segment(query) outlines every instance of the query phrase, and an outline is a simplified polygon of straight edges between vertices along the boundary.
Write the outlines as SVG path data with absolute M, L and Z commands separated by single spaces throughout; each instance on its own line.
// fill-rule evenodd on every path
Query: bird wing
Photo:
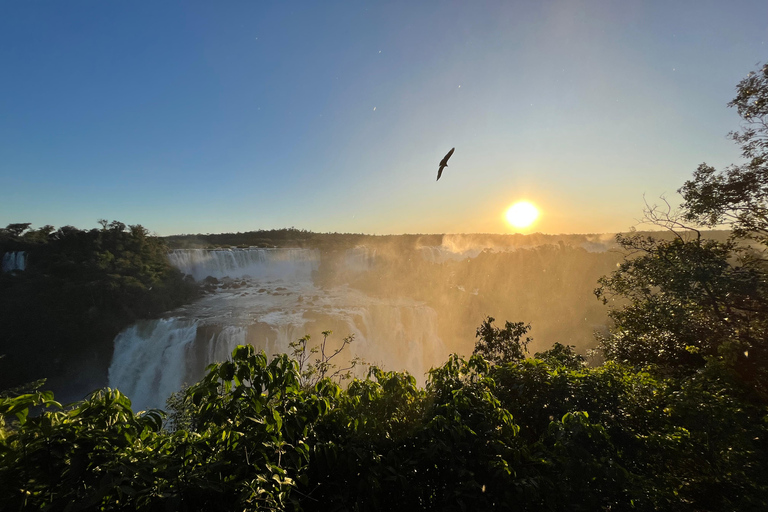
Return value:
M 445 156 L 440 163 L 441 166 L 447 166 L 447 163 L 449 159 L 452 155 L 455 149 L 456 148 L 452 148 Z
M 441 165 L 439 168 L 437 176 L 437 180 L 436 181 L 440 179 L 442 173 L 445 166 L 446 165 Z

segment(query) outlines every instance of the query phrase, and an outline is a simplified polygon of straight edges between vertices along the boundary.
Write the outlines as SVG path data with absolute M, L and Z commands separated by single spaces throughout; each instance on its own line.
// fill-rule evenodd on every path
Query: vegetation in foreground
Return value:
M 269 360 L 249 346 L 236 347 L 230 361 L 210 366 L 204 379 L 171 399 L 169 417 L 159 410 L 133 414 L 129 399 L 116 390 L 99 390 L 86 400 L 62 409 L 50 393 L 40 391 L 0 399 L 0 507 L 9 510 L 564 510 L 644 510 L 709 511 L 764 510 L 768 507 L 768 268 L 768 65 L 739 83 L 735 106 L 746 122 L 744 131 L 733 134 L 748 162 L 719 172 L 703 164 L 681 190 L 685 202 L 679 213 L 650 206 L 646 215 L 675 234 L 670 240 L 635 235 L 618 239 L 633 254 L 612 274 L 602 279 L 596 295 L 612 306 L 614 329 L 600 341 L 606 363 L 590 369 L 569 346 L 559 345 L 526 359 L 528 325 L 508 322 L 500 328 L 488 317 L 477 331 L 475 353 L 468 359 L 456 356 L 430 372 L 426 388 L 419 388 L 411 375 L 372 368 L 366 379 L 353 379 L 345 388 L 331 378 L 329 358 L 322 356 L 307 368 L 306 343 L 296 343 L 294 358 L 284 355 Z M 692 226 L 730 225 L 734 236 L 726 242 L 703 239 Z
M 757 510 L 768 504 L 766 409 L 741 385 L 737 374 L 725 362 L 712 362 L 688 378 L 667 378 L 614 362 L 588 369 L 570 347 L 559 345 L 530 359 L 523 359 L 525 326 L 510 323 L 498 329 L 489 318 L 479 330 L 478 352 L 468 359 L 455 356 L 431 372 L 426 388 L 417 387 L 413 376 L 372 368 L 367 379 L 353 379 L 345 388 L 321 374 L 314 377 L 285 354 L 269 361 L 250 346 L 235 348 L 231 361 L 211 366 L 205 378 L 173 399 L 170 417 L 157 410 L 133 414 L 128 397 L 107 388 L 68 408 L 61 408 L 49 393 L 37 392 L 0 400 L 0 410 L 9 423 L 0 428 L 0 508 L 7 510 L 537 510 Z M 45 411 L 32 418 L 30 410 L 36 407 Z

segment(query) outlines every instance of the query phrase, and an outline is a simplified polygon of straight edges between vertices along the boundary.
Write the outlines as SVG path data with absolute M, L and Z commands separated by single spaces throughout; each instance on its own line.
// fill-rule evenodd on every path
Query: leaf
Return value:
M 19 410 L 14 413 L 20 424 L 20 425 L 24 425 L 26 422 L 28 415 L 29 411 L 28 407 L 23 409 Z

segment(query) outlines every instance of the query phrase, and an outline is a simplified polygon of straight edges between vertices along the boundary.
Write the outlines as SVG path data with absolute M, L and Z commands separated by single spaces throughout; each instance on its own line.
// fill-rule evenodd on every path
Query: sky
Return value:
M 768 59 L 768 3 L 764 1 L 513 0 L 503 1 L 173 1 L 0 1 L 0 226 L 15 222 L 93 228 L 101 218 L 142 225 L 159 235 L 230 232 L 292 227 L 314 231 L 380 234 L 485 232 L 602 233 L 624 231 L 638 224 L 645 203 L 663 196 L 677 204 L 676 191 L 703 161 L 720 168 L 740 161 L 740 152 L 726 133 L 739 128 L 739 117 L 727 104 L 734 97 L 736 83 Z M 512 228 L 503 218 L 507 207 L 521 199 L 534 203 L 542 214 L 530 229 Z M 436 165 L 453 146 L 457 148 L 439 182 Z

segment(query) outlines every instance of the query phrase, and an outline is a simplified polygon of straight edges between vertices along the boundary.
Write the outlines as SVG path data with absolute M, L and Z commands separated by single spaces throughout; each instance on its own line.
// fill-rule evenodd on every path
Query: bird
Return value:
M 448 166 L 448 163 L 447 163 L 449 159 L 452 155 L 455 149 L 456 148 L 452 148 L 445 156 L 441 161 L 439 165 L 439 168 L 436 181 L 440 179 L 442 173 L 444 168 Z

